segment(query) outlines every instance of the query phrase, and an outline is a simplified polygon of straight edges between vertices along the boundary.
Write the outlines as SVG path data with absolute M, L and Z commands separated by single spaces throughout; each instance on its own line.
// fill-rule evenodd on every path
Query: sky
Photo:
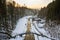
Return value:
M 46 6 L 51 2 L 53 1 L 51 0 L 14 0 L 15 2 L 21 5 L 22 5 L 26 4 L 24 5 L 30 8 L 40 8 Z

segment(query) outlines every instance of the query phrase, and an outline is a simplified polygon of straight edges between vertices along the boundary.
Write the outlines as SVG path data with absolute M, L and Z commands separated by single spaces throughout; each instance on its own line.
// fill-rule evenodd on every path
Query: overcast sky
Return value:
M 18 2 L 20 5 L 24 5 L 24 3 L 27 7 L 34 8 L 40 8 L 46 6 L 47 6 L 48 3 L 52 2 L 52 0 L 15 0 L 17 4 Z

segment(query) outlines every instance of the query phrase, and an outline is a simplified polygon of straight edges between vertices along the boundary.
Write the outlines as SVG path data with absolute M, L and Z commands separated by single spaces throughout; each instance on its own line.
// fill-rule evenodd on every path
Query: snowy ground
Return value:
M 18 34 L 25 33 L 27 29 L 26 25 L 27 26 L 27 21 L 28 21 L 28 18 L 32 17 L 32 16 L 25 16 L 25 17 L 19 19 L 16 25 L 16 27 L 15 30 L 13 30 L 13 32 L 12 32 L 12 36 L 14 36 Z M 37 21 L 34 21 L 32 22 L 32 19 L 30 21 L 31 21 L 31 32 L 35 33 L 40 34 L 39 32 L 41 32 L 43 34 L 47 36 L 50 37 L 49 33 L 47 31 L 44 30 L 43 26 L 45 23 L 38 23 Z M 45 37 L 42 37 L 42 36 L 38 36 L 34 34 L 35 37 L 35 40 L 52 40 Z M 16 38 L 13 38 L 9 40 L 23 40 L 24 39 L 24 36 L 23 37 L 21 37 L 18 35 L 18 36 L 16 36 Z M 40 21 L 43 22 L 44 20 Z M 39 30 L 37 31 L 36 28 Z M 37 27 L 35 28 L 35 27 Z M 38 31 L 40 31 L 38 32 Z M 42 27 L 42 28 L 41 28 Z

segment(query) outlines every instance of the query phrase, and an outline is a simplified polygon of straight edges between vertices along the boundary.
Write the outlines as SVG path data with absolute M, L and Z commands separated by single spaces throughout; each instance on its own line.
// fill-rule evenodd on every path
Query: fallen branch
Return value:
M 9 33 L 5 32 L 0 32 L 0 34 L 6 34 L 8 39 L 10 39 L 12 37 Z
M 13 36 L 8 33 L 4 32 L 0 32 L 0 33 L 8 35 L 7 39 L 8 37 L 8 39 L 13 38 L 17 38 L 15 37 L 19 35 L 21 37 L 25 34 L 25 35 L 28 34 L 35 34 L 35 35 L 44 37 L 55 40 L 55 38 L 51 38 L 46 36 L 42 34 L 32 33 L 34 32 L 26 33 L 24 33 L 18 34 L 14 36 Z

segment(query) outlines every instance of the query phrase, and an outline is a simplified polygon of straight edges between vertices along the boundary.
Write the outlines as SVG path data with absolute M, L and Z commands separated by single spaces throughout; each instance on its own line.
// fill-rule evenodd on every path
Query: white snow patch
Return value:
M 15 30 L 13 30 L 13 32 L 12 32 L 12 36 L 18 35 L 17 34 L 25 33 L 27 29 L 26 25 L 27 26 L 27 22 L 29 17 L 32 17 L 32 16 L 26 16 L 18 20 Z M 41 34 L 35 29 L 35 26 L 37 27 L 37 29 L 43 34 L 48 36 L 51 36 L 49 34 L 47 34 L 47 32 L 44 30 L 44 28 L 39 28 L 39 27 L 43 27 L 44 24 L 39 23 L 38 25 L 36 21 L 35 22 L 33 22 L 35 24 L 35 26 L 32 24 L 32 19 L 30 20 L 31 21 L 31 32 L 34 32 L 34 33 Z M 39 40 L 50 40 L 51 39 L 45 38 L 45 37 L 38 36 L 38 38 L 37 38 L 37 35 L 34 35 L 35 36 L 35 40 L 38 40 L 39 37 Z M 15 39 L 14 38 L 9 40 L 23 40 L 24 39 L 24 37 L 16 36 L 16 38 Z M 38 26 L 39 25 L 39 26 Z

